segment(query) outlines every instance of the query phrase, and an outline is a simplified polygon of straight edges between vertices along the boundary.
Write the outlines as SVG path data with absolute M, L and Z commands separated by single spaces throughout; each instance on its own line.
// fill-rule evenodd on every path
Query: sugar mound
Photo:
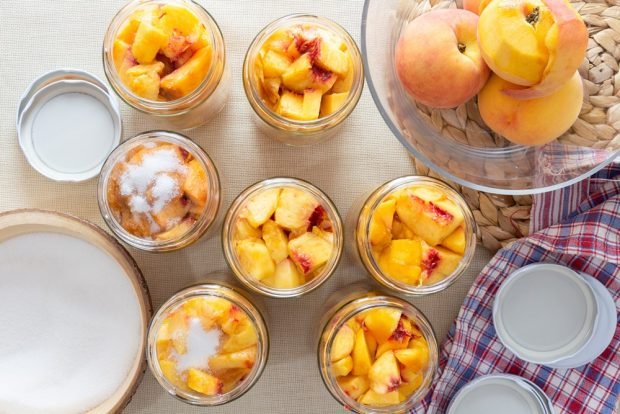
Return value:
M 35 413 L 60 414 L 83 412 L 95 407 L 111 396 L 125 380 L 140 350 L 141 315 L 136 293 L 124 270 L 111 256 L 87 242 L 71 236 L 54 233 L 32 233 L 17 236 L 0 243 L 0 324 L 2 331 L 0 342 L 0 413 L 23 414 Z

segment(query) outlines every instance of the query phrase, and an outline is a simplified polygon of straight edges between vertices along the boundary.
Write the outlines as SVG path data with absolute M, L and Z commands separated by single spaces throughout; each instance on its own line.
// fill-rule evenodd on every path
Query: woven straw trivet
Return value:
M 561 143 L 599 149 L 617 150 L 620 146 L 620 75 L 619 71 L 620 49 L 620 0 L 591 0 L 586 2 L 571 2 L 572 6 L 580 13 L 587 25 L 590 37 L 585 59 L 579 69 L 584 85 L 584 103 L 579 117 L 570 130 L 558 139 Z M 460 186 L 442 177 L 415 159 L 417 174 L 440 178 L 459 190 L 472 209 L 479 228 L 479 239 L 486 248 L 494 252 L 529 234 L 529 226 L 532 201 L 531 196 L 513 196 L 485 193 Z M 505 146 L 507 141 L 488 129 L 481 119 L 475 99 L 454 109 L 432 109 L 417 103 L 419 113 L 444 134 L 462 143 L 477 147 Z M 412 18 L 431 9 L 458 7 L 454 1 L 442 0 L 425 0 L 419 2 L 408 18 Z

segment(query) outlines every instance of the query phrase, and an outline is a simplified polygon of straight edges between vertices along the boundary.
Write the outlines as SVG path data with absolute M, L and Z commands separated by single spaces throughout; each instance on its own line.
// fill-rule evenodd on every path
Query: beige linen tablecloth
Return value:
M 367 90 L 341 133 L 329 142 L 309 148 L 289 148 L 259 134 L 251 121 L 251 111 L 242 89 L 241 68 L 246 49 L 256 33 L 269 22 L 286 14 L 304 12 L 330 18 L 343 25 L 359 43 L 363 2 L 359 0 L 288 1 L 278 0 L 200 0 L 222 27 L 233 76 L 232 92 L 226 108 L 213 122 L 187 134 L 207 150 L 218 167 L 224 192 L 222 212 L 226 210 L 235 196 L 247 186 L 259 180 L 276 175 L 290 175 L 308 180 L 324 190 L 334 201 L 344 218 L 354 199 L 387 180 L 414 172 L 413 162 L 384 124 Z M 96 180 L 78 184 L 54 183 L 36 173 L 27 163 L 18 146 L 15 128 L 15 113 L 18 99 L 31 80 L 45 71 L 62 67 L 81 68 L 102 77 L 101 48 L 105 30 L 114 13 L 125 3 L 121 0 L 90 1 L 70 0 L 39 1 L 31 0 L 3 0 L 0 9 L 0 54 L 0 210 L 35 207 L 71 213 L 103 225 L 96 203 Z M 290 300 L 266 300 L 272 349 L 267 367 L 260 381 L 242 398 L 224 407 L 210 409 L 209 413 L 333 413 L 344 412 L 325 389 L 318 373 L 315 352 L 315 323 L 322 313 L 324 300 L 335 290 L 367 276 L 346 256 L 330 281 L 317 291 L 303 298 Z M 214 236 L 178 252 L 159 255 L 130 250 L 147 278 L 155 308 L 179 289 L 202 280 L 206 273 L 227 268 L 220 248 L 219 229 Z M 430 318 L 439 338 L 444 338 L 473 279 L 491 256 L 480 247 L 467 274 L 447 291 L 428 298 L 410 300 Z M 165 394 L 148 372 L 125 413 L 188 413 L 205 411 L 184 404 Z M 152 127 L 144 117 L 122 104 L 124 139 Z

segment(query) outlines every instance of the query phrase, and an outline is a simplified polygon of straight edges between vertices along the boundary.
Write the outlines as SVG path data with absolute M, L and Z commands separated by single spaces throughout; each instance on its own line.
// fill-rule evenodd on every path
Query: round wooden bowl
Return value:
M 139 351 L 136 355 L 128 375 L 124 381 L 114 393 L 105 401 L 92 409 L 87 413 L 119 413 L 130 401 L 141 381 L 146 368 L 145 350 L 147 329 L 153 312 L 151 300 L 146 282 L 135 261 L 120 243 L 99 227 L 85 220 L 66 214 L 50 211 L 31 209 L 22 209 L 0 213 L 0 242 L 24 234 L 32 233 L 51 232 L 65 234 L 88 242 L 110 255 L 122 268 L 133 286 L 140 309 L 141 321 Z

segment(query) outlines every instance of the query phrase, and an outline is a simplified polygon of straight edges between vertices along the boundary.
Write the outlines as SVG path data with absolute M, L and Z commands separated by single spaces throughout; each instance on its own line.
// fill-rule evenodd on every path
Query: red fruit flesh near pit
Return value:
M 440 256 L 438 251 L 434 249 L 430 249 L 427 255 L 423 258 L 422 263 L 423 271 L 427 277 L 436 269 L 438 265 L 440 260 Z

